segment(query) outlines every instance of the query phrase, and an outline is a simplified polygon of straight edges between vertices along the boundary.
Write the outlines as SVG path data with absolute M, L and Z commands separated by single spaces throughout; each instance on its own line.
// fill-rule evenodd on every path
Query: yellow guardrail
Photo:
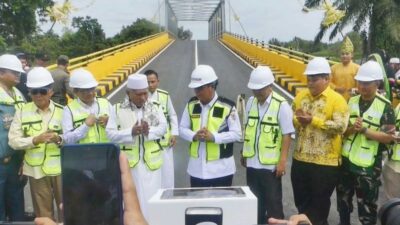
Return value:
M 258 64 L 263 64 L 268 65 L 277 69 L 303 83 L 306 84 L 306 78 L 303 74 L 308 61 L 315 57 L 315 56 L 296 51 L 278 46 L 274 45 L 264 44 L 259 43 L 250 39 L 235 35 L 225 33 L 222 37 L 221 41 L 229 47 L 233 49 L 243 57 L 248 59 L 248 61 L 257 61 Z M 334 64 L 338 62 L 328 61 L 332 64 Z
M 71 59 L 68 68 L 70 71 L 77 68 L 82 67 L 87 69 L 92 72 L 99 84 L 98 89 L 98 95 L 103 96 L 124 81 L 128 75 L 135 72 L 160 51 L 168 45 L 172 40 L 167 32 L 163 32 L 119 45 L 83 56 Z M 53 65 L 46 67 L 50 70 L 54 69 L 58 65 Z

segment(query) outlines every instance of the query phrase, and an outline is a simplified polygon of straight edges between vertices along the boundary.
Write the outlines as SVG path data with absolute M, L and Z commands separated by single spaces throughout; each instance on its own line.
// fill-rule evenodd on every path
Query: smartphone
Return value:
M 81 144 L 77 145 L 66 145 L 61 148 L 62 184 L 64 225 L 123 225 L 123 220 L 122 211 L 123 213 L 121 177 L 119 162 L 119 147 L 113 144 Z

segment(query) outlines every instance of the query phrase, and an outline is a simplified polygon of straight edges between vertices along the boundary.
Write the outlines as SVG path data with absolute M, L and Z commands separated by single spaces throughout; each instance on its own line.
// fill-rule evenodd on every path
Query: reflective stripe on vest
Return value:
M 400 161 L 400 143 L 396 143 L 393 147 L 391 158 L 391 160 L 398 161 Z M 400 124 L 400 103 L 396 108 L 396 126 L 399 130 Z
M 105 127 L 99 125 L 96 123 L 91 127 L 89 127 L 88 131 L 85 137 L 78 141 L 80 144 L 89 143 L 105 143 L 110 142 L 106 134 Z M 67 105 L 71 113 L 72 118 L 73 122 L 73 128 L 75 129 L 79 127 L 84 124 L 86 119 L 89 115 L 89 114 L 75 98 L 72 102 Z M 97 104 L 98 108 L 98 114 L 95 116 L 101 116 L 105 115 L 109 116 L 109 103 L 107 99 L 101 98 L 97 98 L 94 104 Z
M 258 101 L 254 96 L 250 109 L 247 123 L 245 127 L 245 134 L 243 152 L 243 157 L 250 158 L 254 156 L 256 151 L 258 152 L 258 156 L 260 163 L 265 165 L 270 164 L 276 164 L 280 161 L 280 156 L 282 140 L 282 133 L 281 129 L 279 125 L 278 116 L 281 104 L 283 101 L 287 101 L 283 97 L 273 92 L 270 103 L 267 110 L 261 120 L 260 119 L 258 107 Z M 257 137 L 258 130 L 260 128 L 258 142 Z
M 21 127 L 24 133 L 24 137 L 33 137 L 39 135 L 44 132 L 49 131 L 56 132 L 60 134 L 62 131 L 61 127 L 62 119 L 62 114 L 63 110 L 61 105 L 55 104 L 54 110 L 48 123 L 48 127 L 45 127 L 44 123 L 40 115 L 36 111 L 36 107 L 33 102 L 31 102 L 24 105 L 21 110 Z M 37 166 L 41 166 L 43 171 L 47 175 L 57 175 L 61 174 L 60 157 L 60 149 L 56 144 L 52 143 L 47 144 L 43 143 L 38 145 L 33 148 L 26 150 L 24 158 L 27 164 L 33 167 Z
M 220 100 L 220 96 L 210 109 L 208 113 L 208 121 L 206 126 L 204 125 L 211 133 L 216 132 L 218 133 L 226 130 L 221 130 L 221 126 L 225 121 L 230 114 L 233 106 L 221 101 Z M 232 154 L 233 143 L 225 144 L 217 144 L 213 142 L 205 142 L 206 147 L 207 161 L 217 160 L 221 158 L 226 158 L 231 156 Z M 196 132 L 201 129 L 201 106 L 199 100 L 194 100 L 188 103 L 188 110 L 191 122 L 191 129 Z M 200 157 L 198 151 L 199 151 L 200 141 L 193 141 L 190 145 L 190 151 L 189 153 L 191 157 L 196 158 Z M 225 129 L 228 129 L 227 125 Z
M 160 144 L 159 145 L 159 140 L 145 141 L 143 135 L 135 136 L 135 141 L 133 145 L 120 145 L 120 149 L 125 152 L 128 158 L 129 164 L 131 168 L 136 166 L 140 159 L 140 144 L 143 149 L 144 155 L 143 159 L 147 166 L 151 170 L 156 170 L 160 168 L 163 162 L 162 153 L 162 148 Z M 132 129 L 132 124 L 136 123 L 135 113 L 130 109 L 122 109 L 120 103 L 115 105 L 115 110 L 117 117 L 117 124 L 118 130 L 127 129 Z M 132 120 L 132 123 L 125 122 L 119 120 L 121 119 L 128 118 Z
M 12 89 L 14 93 L 15 97 L 16 98 L 14 98 L 7 94 L 7 92 L 2 88 L 0 88 L 0 104 L 5 105 L 14 105 L 16 109 L 19 108 L 20 108 L 25 104 L 25 100 L 23 96 L 19 90 L 14 87 Z
M 158 97 L 158 102 L 159 102 L 161 106 L 165 117 L 167 121 L 167 131 L 160 141 L 161 146 L 164 147 L 169 147 L 169 143 L 171 135 L 171 122 L 169 117 L 168 106 L 168 96 L 169 96 L 168 92 L 165 91 L 160 89 L 157 89 Z
M 354 164 L 361 167 L 368 167 L 372 166 L 375 160 L 375 156 L 377 155 L 379 146 L 379 142 L 377 141 L 368 139 L 366 136 L 360 133 L 350 135 L 343 143 L 342 150 L 342 155 L 350 160 Z M 380 122 L 383 115 L 386 104 L 389 102 L 381 96 L 377 95 L 374 100 L 370 107 L 363 113 L 363 127 L 377 131 L 379 130 L 381 126 Z M 350 98 L 348 105 L 349 105 L 350 116 L 349 120 L 350 124 L 354 124 L 357 118 L 360 117 L 360 111 L 359 107 L 360 95 Z

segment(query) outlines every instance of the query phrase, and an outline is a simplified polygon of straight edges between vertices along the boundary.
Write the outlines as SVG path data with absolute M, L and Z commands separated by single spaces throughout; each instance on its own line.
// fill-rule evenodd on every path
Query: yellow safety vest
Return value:
M 13 98 L 7 94 L 5 90 L 1 88 L 0 91 L 0 104 L 3 105 L 14 105 L 15 107 L 15 109 L 20 108 L 25 104 L 25 100 L 23 96 L 19 90 L 16 88 L 14 87 L 12 88 L 15 95 L 15 98 Z
M 160 141 L 160 143 L 163 148 L 168 147 L 169 147 L 169 142 L 171 135 L 171 122 L 169 116 L 168 105 L 169 93 L 166 91 L 161 89 L 157 89 L 158 96 L 158 100 L 157 100 L 160 104 L 162 108 L 164 114 L 168 125 L 166 134 L 164 135 Z
M 234 106 L 233 102 L 223 97 L 219 97 L 215 102 L 210 109 L 208 113 L 208 121 L 206 127 L 211 132 L 224 132 L 229 130 L 229 126 L 220 127 L 225 123 L 227 123 L 227 118 L 231 113 Z M 233 154 L 233 143 L 223 144 L 217 144 L 213 142 L 206 142 L 206 147 L 207 161 L 212 161 L 217 160 L 223 158 L 230 158 Z M 188 111 L 190 118 L 191 123 L 191 127 L 193 131 L 197 131 L 201 129 L 201 112 L 202 110 L 200 101 L 194 96 L 188 103 Z M 199 156 L 198 150 L 199 151 L 200 141 L 193 141 L 190 145 L 190 156 L 194 158 L 198 158 Z
M 379 142 L 374 140 L 369 139 L 363 134 L 359 133 L 355 133 L 346 138 L 343 144 L 342 149 L 342 156 L 348 158 L 352 163 L 356 165 L 364 168 L 369 167 L 373 165 L 375 161 L 375 156 L 377 155 L 379 146 Z M 386 104 L 390 104 L 388 100 L 383 97 L 377 94 L 371 105 L 363 114 L 363 127 L 377 131 L 380 129 L 381 125 L 380 121 L 383 115 Z M 348 105 L 349 105 L 350 116 L 349 120 L 350 124 L 354 124 L 357 118 L 360 117 L 360 111 L 359 107 L 360 95 L 350 98 Z
M 52 131 L 61 134 L 62 130 L 61 128 L 63 108 L 61 105 L 54 103 L 55 107 L 50 120 L 48 123 L 48 127 L 45 127 L 44 123 L 41 116 L 36 112 L 37 108 L 32 101 L 24 105 L 21 110 L 21 127 L 24 133 L 24 137 L 31 137 L 36 136 L 44 132 L 48 131 Z M 41 166 L 43 172 L 47 175 L 61 175 L 60 156 L 60 151 L 59 146 L 53 143 L 43 143 L 31 148 L 26 150 L 24 158 L 26 163 L 32 167 Z
M 79 144 L 92 143 L 108 143 L 109 141 L 106 134 L 105 127 L 101 126 L 96 123 L 91 127 L 89 127 L 88 133 L 83 139 L 79 140 Z M 79 127 L 84 124 L 86 119 L 90 114 L 86 111 L 84 109 L 78 101 L 79 100 L 73 99 L 67 106 L 71 114 L 72 119 L 73 123 L 73 128 L 75 129 Z M 98 104 L 98 115 L 101 116 L 105 115 L 109 116 L 109 103 L 107 99 L 101 98 L 97 98 L 94 104 Z
M 128 158 L 129 164 L 131 168 L 136 166 L 140 159 L 140 146 L 144 147 L 143 148 L 144 154 L 143 159 L 147 166 L 151 170 L 155 170 L 159 169 L 162 165 L 163 161 L 162 154 L 162 148 L 158 140 L 144 141 L 144 137 L 145 136 L 142 135 L 133 137 L 136 139 L 133 145 L 123 145 L 125 144 L 120 145 L 120 149 L 125 152 Z M 125 118 L 125 116 L 134 116 L 131 109 L 122 108 L 120 103 L 115 105 L 115 109 L 117 117 L 117 124 L 118 130 L 125 129 L 132 129 L 132 125 L 120 120 Z M 153 102 L 148 104 L 151 107 L 159 107 L 159 103 Z M 129 115 L 124 113 L 129 110 Z M 137 119 L 133 118 L 135 124 Z
M 391 160 L 398 161 L 400 161 L 400 143 L 396 143 L 393 147 L 391 158 Z M 397 105 L 396 112 L 397 116 L 396 117 L 396 127 L 399 128 L 400 126 L 400 103 L 398 107 Z
M 261 164 L 267 165 L 276 164 L 279 162 L 280 158 L 282 139 L 281 129 L 279 125 L 278 115 L 280 108 L 282 102 L 286 101 L 283 97 L 274 92 L 272 92 L 271 101 L 266 112 L 260 121 L 260 118 L 257 99 L 254 96 L 251 106 L 245 128 L 245 132 L 243 153 L 243 157 L 250 158 L 254 156 L 256 151 L 258 152 L 258 157 Z M 257 132 L 260 127 L 259 137 L 257 142 Z
M 0 88 L 0 110 L 1 114 L 0 127 L 0 139 L 1 137 L 0 146 L 0 159 L 16 154 L 17 152 L 11 148 L 8 144 L 8 132 L 15 114 L 16 109 L 21 108 L 25 102 L 23 95 L 15 88 L 12 89 L 14 96 L 12 97 L 2 88 Z

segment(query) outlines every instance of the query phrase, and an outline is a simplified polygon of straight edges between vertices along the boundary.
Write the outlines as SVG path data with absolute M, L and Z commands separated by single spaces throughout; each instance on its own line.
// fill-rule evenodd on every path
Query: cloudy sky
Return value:
M 301 11 L 304 0 L 229 0 L 233 9 L 239 17 L 248 35 L 258 39 L 267 41 L 274 37 L 284 41 L 292 40 L 295 36 L 308 40 L 312 40 L 319 29 L 319 25 L 323 17 L 323 11 L 319 10 L 312 11 L 308 13 L 304 13 Z M 163 0 L 70 0 L 75 8 L 70 18 L 77 16 L 90 16 L 99 20 L 108 38 L 119 32 L 122 26 L 131 24 L 138 18 L 145 18 L 159 22 L 158 5 Z M 194 39 L 207 39 L 208 35 L 207 22 L 180 22 L 179 25 L 191 30 L 194 34 Z M 226 27 L 228 31 L 230 26 L 232 32 L 243 34 L 238 22 L 233 19 L 233 13 L 231 13 L 231 26 L 227 17 Z M 58 23 L 55 28 L 56 32 L 60 33 L 64 26 Z M 50 25 L 44 23 L 41 28 L 46 31 Z M 161 24 L 164 25 L 164 13 L 161 13 Z M 230 15 L 226 6 L 226 16 Z M 161 7 L 161 11 L 164 12 L 164 7 Z M 326 37 L 323 41 L 328 41 Z M 64 0 L 58 0 L 60 3 Z

